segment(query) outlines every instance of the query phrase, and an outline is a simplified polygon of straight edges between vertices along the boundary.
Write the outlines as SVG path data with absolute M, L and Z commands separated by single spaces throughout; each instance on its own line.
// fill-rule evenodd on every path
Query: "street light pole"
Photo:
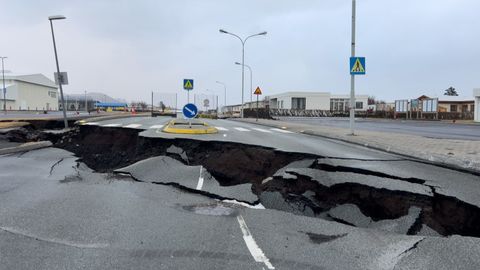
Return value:
M 64 123 L 65 128 L 68 128 L 68 124 L 66 112 L 66 108 L 64 98 L 62 83 L 59 79 L 60 77 L 60 71 L 58 58 L 54 33 L 52 20 L 57 20 L 66 19 L 66 16 L 57 15 L 56 16 L 52 16 L 48 17 L 51 27 L 52 37 L 54 50 L 56 63 L 57 73 L 58 78 L 57 80 L 59 84 L 62 106 L 63 113 Z
M 215 82 L 224 86 L 224 106 L 227 106 L 227 91 L 226 84 L 222 82 L 218 81 Z
M 4 108 L 4 113 L 7 114 L 6 107 L 6 91 L 5 84 L 4 67 L 4 59 L 8 58 L 6 57 L 0 57 L 2 61 L 2 75 L 3 89 L 2 87 L 3 91 L 4 103 L 3 110 Z
M 250 104 L 253 100 L 252 101 L 253 96 L 253 75 L 252 70 L 250 66 L 246 64 L 243 65 L 248 68 L 250 72 Z M 234 63 L 237 65 L 241 65 L 241 63 L 237 62 Z
M 350 131 L 351 135 L 354 135 L 355 113 L 355 75 L 351 74 L 351 82 L 350 103 Z M 351 56 L 355 58 L 355 41 L 356 19 L 356 0 L 352 0 L 352 35 L 351 52 Z
M 250 38 L 256 36 L 265 35 L 268 33 L 266 32 L 267 31 L 252 35 L 251 35 L 243 39 L 237 35 L 226 31 L 222 29 L 220 29 L 219 32 L 224 34 L 228 34 L 233 36 L 237 38 L 241 41 L 242 45 L 242 91 L 242 96 L 241 113 L 240 117 L 242 118 L 244 117 L 243 113 L 244 105 L 244 69 L 245 65 L 244 65 L 245 45 L 246 41 Z

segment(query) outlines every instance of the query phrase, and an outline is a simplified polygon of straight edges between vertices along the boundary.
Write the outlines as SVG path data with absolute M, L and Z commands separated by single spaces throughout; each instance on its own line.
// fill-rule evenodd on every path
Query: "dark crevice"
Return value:
M 401 177 L 387 174 L 375 171 L 358 168 L 342 166 L 335 166 L 323 163 L 317 163 L 313 164 L 310 168 L 331 172 L 348 172 L 353 173 L 370 176 L 374 176 L 378 177 L 404 181 L 416 184 L 425 184 L 426 180 L 410 177 L 410 178 Z
M 65 159 L 63 158 L 61 158 L 61 159 L 54 163 L 51 167 L 49 172 L 49 176 L 51 176 L 55 167 L 59 164 Z
M 418 248 L 418 246 L 421 242 L 425 240 L 425 238 L 423 238 L 421 239 L 415 243 L 409 248 L 404 251 L 400 254 L 399 253 L 399 257 L 406 254 L 411 251 L 417 248 Z

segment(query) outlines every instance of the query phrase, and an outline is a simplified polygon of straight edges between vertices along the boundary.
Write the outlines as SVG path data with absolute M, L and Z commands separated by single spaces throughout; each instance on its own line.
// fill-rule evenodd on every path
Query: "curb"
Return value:
M 41 141 L 39 142 L 33 142 L 25 143 L 21 145 L 14 147 L 12 147 L 0 149 L 0 155 L 10 154 L 20 152 L 24 152 L 39 149 L 49 147 L 53 144 L 49 141 Z
M 432 154 L 426 154 L 417 152 L 413 154 L 404 153 L 404 152 L 393 149 L 388 146 L 387 147 L 377 146 L 369 144 L 356 142 L 336 137 L 318 133 L 314 131 L 308 130 L 302 130 L 297 133 L 320 137 L 333 140 L 339 141 L 350 144 L 365 147 L 371 149 L 401 156 L 409 159 L 414 161 L 437 166 L 445 167 L 459 171 L 468 173 L 480 176 L 480 163 L 471 161 L 468 162 L 460 160 L 454 160 L 450 157 L 446 157 Z M 239 121 L 245 123 L 255 124 L 257 125 L 270 127 L 283 128 L 279 125 L 256 122 L 245 121 L 240 119 L 235 121 Z
M 183 128 L 179 128 L 174 126 L 177 124 L 184 124 L 182 123 L 176 123 L 175 120 L 171 120 L 162 130 L 163 132 L 177 134 L 192 134 L 196 135 L 213 134 L 218 133 L 218 130 L 214 127 L 209 126 L 205 121 L 200 124 L 197 123 L 196 126 L 200 126 L 203 128 L 199 129 L 192 129 L 191 127 Z

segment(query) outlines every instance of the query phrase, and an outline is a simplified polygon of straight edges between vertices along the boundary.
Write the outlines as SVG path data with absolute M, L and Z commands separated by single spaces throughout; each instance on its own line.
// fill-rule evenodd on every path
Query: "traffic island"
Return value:
M 171 120 L 163 129 L 162 131 L 167 133 L 180 134 L 195 134 L 199 135 L 206 134 L 214 134 L 219 132 L 216 128 L 209 125 L 205 121 L 193 120 L 188 121 L 186 120 Z

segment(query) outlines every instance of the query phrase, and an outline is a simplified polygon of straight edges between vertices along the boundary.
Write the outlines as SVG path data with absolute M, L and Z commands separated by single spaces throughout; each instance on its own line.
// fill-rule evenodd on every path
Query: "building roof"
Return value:
M 28 83 L 40 85 L 48 87 L 57 89 L 58 87 L 54 82 L 44 75 L 39 73 L 37 74 L 21 74 L 9 73 L 5 73 L 5 79 L 20 81 Z
M 290 96 L 294 97 L 297 96 L 301 97 L 304 96 L 330 96 L 330 93 L 328 92 L 313 92 L 295 91 L 288 91 L 290 92 L 285 92 L 277 94 L 269 95 L 267 96 L 271 98 Z
M 439 97 L 439 102 L 472 102 L 473 104 L 474 100 L 473 97 L 457 96 L 443 96 Z

